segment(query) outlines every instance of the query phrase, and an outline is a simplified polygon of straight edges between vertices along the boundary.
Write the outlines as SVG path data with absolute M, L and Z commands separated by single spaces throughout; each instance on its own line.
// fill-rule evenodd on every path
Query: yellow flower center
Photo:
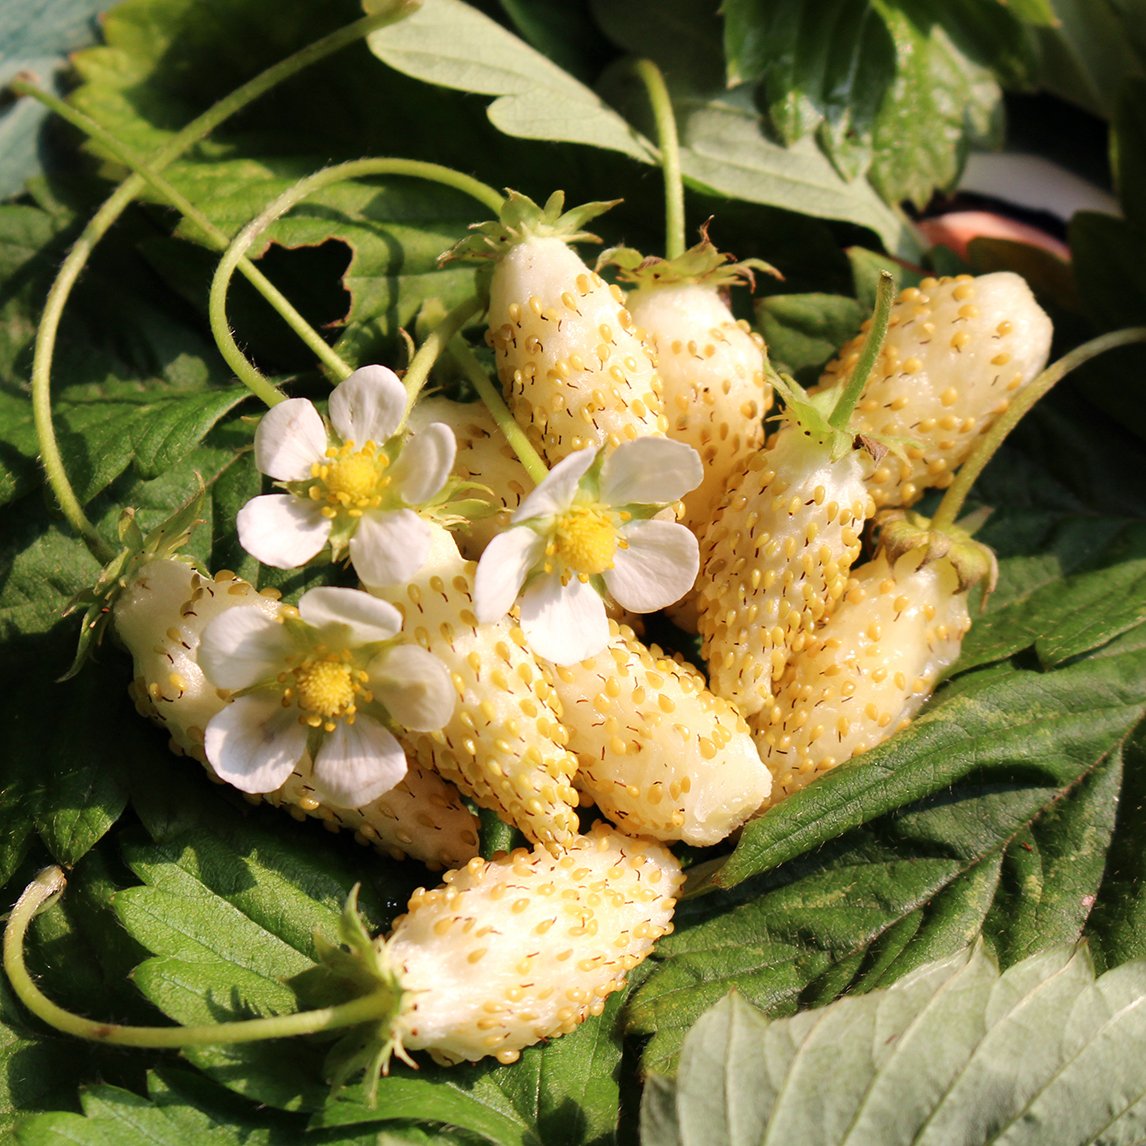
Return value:
M 612 568 L 618 539 L 615 523 L 611 516 L 597 506 L 572 506 L 557 519 L 551 537 L 550 550 L 552 555 L 574 572 L 587 576 L 597 575 Z
M 303 712 L 302 719 L 313 727 L 322 727 L 332 732 L 335 720 L 346 717 L 352 722 L 357 709 L 357 700 L 362 693 L 361 674 L 342 658 L 335 654 L 307 659 L 293 670 L 294 684 L 293 695 Z
M 357 450 L 354 442 L 347 442 L 339 447 L 331 447 L 322 461 L 314 463 L 311 470 L 313 481 L 308 491 L 309 498 L 326 503 L 321 512 L 332 518 L 342 511 L 356 518 L 365 511 L 381 504 L 386 489 L 391 479 L 385 472 L 389 464 L 389 457 L 371 440 Z

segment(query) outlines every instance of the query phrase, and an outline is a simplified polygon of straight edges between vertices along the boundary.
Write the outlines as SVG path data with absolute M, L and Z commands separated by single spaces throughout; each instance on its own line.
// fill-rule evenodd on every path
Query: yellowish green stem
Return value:
M 52 417 L 50 387 L 53 359 L 60 321 L 67 302 L 96 245 L 146 185 L 143 176 L 135 172 L 120 184 L 87 224 L 65 258 L 50 289 L 37 331 L 31 377 L 33 420 L 46 478 L 66 519 L 81 536 L 97 560 L 107 563 L 116 553 L 89 520 L 69 480 L 59 448 Z M 269 68 L 222 99 L 172 137 L 149 160 L 149 170 L 156 175 L 237 112 L 279 84 L 322 59 L 406 14 L 411 9 L 404 4 L 386 7 L 315 42 Z
M 309 196 L 331 185 L 344 181 L 375 176 L 400 175 L 436 182 L 466 192 L 486 205 L 500 209 L 502 197 L 498 192 L 477 180 L 439 164 L 398 158 L 383 157 L 351 161 L 326 168 L 300 180 L 276 198 L 231 241 L 218 263 L 211 285 L 209 299 L 209 316 L 212 330 L 221 354 L 239 377 L 263 377 L 240 350 L 231 332 L 226 316 L 226 299 L 235 270 L 244 260 L 247 252 L 269 226 Z M 334 379 L 343 380 L 353 369 L 316 334 L 306 342 Z
M 1049 366 L 1013 398 L 1005 411 L 996 419 L 970 456 L 958 470 L 952 483 L 947 489 L 931 522 L 930 529 L 942 530 L 954 525 L 958 519 L 971 488 L 1006 437 L 1031 408 L 1055 385 L 1064 377 L 1093 358 L 1114 348 L 1146 341 L 1146 327 L 1131 327 L 1101 335 L 1077 347 Z
M 33 981 L 25 963 L 24 946 L 28 926 L 35 915 L 51 906 L 67 885 L 61 869 L 57 867 L 43 869 L 21 895 L 10 915 L 3 936 L 3 966 L 14 993 L 29 1011 L 53 1028 L 74 1036 L 111 1045 L 162 1049 L 243 1043 L 329 1031 L 371 1021 L 382 1022 L 393 1019 L 396 1007 L 394 993 L 383 989 L 335 1006 L 285 1015 L 194 1026 L 132 1026 L 95 1021 L 69 1012 L 46 997 Z
M 404 377 L 407 394 L 407 403 L 401 425 L 407 421 L 428 378 L 432 368 L 453 339 L 465 325 L 467 321 L 481 311 L 483 305 L 477 297 L 471 297 L 450 311 L 434 328 L 425 339 L 412 359 Z
M 665 199 L 665 257 L 672 260 L 685 252 L 686 246 L 683 187 L 678 133 L 670 95 L 662 73 L 655 63 L 648 59 L 640 59 L 635 65 L 635 69 L 644 86 L 652 108 L 660 153 Z
M 890 272 L 882 270 L 878 281 L 875 305 L 857 363 L 829 418 L 829 424 L 837 431 L 846 432 L 856 405 L 865 387 L 885 339 L 895 294 L 895 282 Z
M 546 464 L 529 441 L 525 433 L 507 407 L 500 392 L 472 351 L 461 339 L 453 339 L 449 348 L 451 354 L 479 395 L 535 485 L 540 484 L 548 475 Z

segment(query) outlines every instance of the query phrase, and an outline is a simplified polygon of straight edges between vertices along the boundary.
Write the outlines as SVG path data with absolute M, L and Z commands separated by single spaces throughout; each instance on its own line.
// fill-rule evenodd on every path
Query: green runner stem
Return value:
M 502 195 L 478 180 L 438 164 L 399 158 L 383 157 L 355 160 L 328 167 L 298 181 L 269 204 L 234 237 L 219 261 L 211 285 L 209 299 L 209 319 L 218 348 L 230 367 L 241 377 L 255 374 L 262 377 L 238 347 L 226 319 L 226 298 L 235 271 L 252 245 L 270 225 L 310 195 L 332 184 L 352 179 L 383 175 L 400 175 L 436 182 L 468 193 L 487 205 L 501 205 Z M 307 343 L 336 380 L 343 380 L 353 369 L 316 335 L 315 343 Z
M 660 153 L 665 199 L 665 257 L 670 260 L 684 253 L 686 247 L 683 188 L 678 133 L 670 96 L 663 75 L 657 65 L 648 59 L 641 59 L 635 63 L 635 69 L 645 88 L 653 113 Z
M 535 485 L 540 484 L 548 475 L 548 469 L 507 407 L 501 394 L 471 349 L 460 339 L 455 338 L 450 344 L 449 351 L 479 395 Z
M 250 1042 L 338 1029 L 370 1021 L 393 1019 L 396 1007 L 394 994 L 383 989 L 331 1007 L 283 1015 L 194 1026 L 130 1026 L 89 1020 L 57 1006 L 38 989 L 27 969 L 24 954 L 25 935 L 32 917 L 53 904 L 67 884 L 61 869 L 55 867 L 42 870 L 23 893 L 10 914 L 3 938 L 3 965 L 13 991 L 28 1010 L 50 1026 L 74 1036 L 111 1045 L 154 1048 L 177 1048 Z
M 46 478 L 67 521 L 75 528 L 97 560 L 107 563 L 116 553 L 89 520 L 67 476 L 52 419 L 50 386 L 52 365 L 60 321 L 70 294 L 97 244 L 144 187 L 145 179 L 135 172 L 121 183 L 91 218 L 63 261 L 46 299 L 35 342 L 31 379 L 33 420 Z M 230 117 L 268 91 L 313 64 L 405 14 L 388 9 L 347 25 L 269 68 L 222 99 L 172 137 L 150 160 L 149 169 L 156 175 Z

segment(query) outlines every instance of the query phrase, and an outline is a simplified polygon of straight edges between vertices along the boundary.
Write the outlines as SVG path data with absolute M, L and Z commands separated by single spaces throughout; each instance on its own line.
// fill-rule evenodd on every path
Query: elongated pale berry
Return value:
M 497 622 L 479 624 L 473 610 L 474 563 L 463 560 L 449 532 L 436 526 L 430 556 L 409 585 L 377 591 L 404 614 L 404 630 L 445 663 L 458 694 L 453 715 L 441 730 L 429 733 L 402 733 L 402 742 L 414 759 L 438 771 L 482 807 L 492 809 L 534 841 L 558 849 L 568 846 L 578 831 L 577 794 L 571 784 L 578 762 L 565 746 L 568 734 L 561 723 L 560 703 L 544 670 L 529 650 L 518 626 L 507 617 Z
M 925 545 L 894 556 L 883 549 L 852 573 L 844 598 L 807 648 L 790 660 L 772 703 L 750 718 L 759 751 L 776 778 L 771 802 L 779 801 L 846 760 L 877 745 L 907 724 L 930 696 L 941 674 L 954 663 L 971 622 L 966 601 L 972 581 L 950 556 L 929 558 Z
M 442 259 L 465 258 L 494 260 L 489 289 L 487 340 L 495 352 L 498 375 L 512 413 L 550 466 L 579 449 L 617 444 L 647 434 L 663 434 L 666 428 L 660 382 L 647 349 L 626 309 L 620 288 L 606 284 L 569 245 L 594 238 L 582 225 L 615 204 L 604 202 L 586 204 L 564 211 L 564 193 L 555 191 L 543 206 L 510 190 L 497 220 L 478 225 Z
M 611 622 L 609 648 L 589 660 L 554 669 L 554 684 L 563 705 L 563 721 L 569 732 L 569 746 L 581 762 L 574 785 L 594 802 L 606 817 L 627 833 L 700 846 L 715 845 L 743 824 L 769 795 L 771 776 L 760 760 L 747 725 L 730 703 L 708 690 L 703 675 L 691 665 L 668 656 L 656 645 L 645 646 L 628 627 Z
M 414 891 L 406 914 L 396 920 L 391 935 L 380 946 L 402 989 L 402 1006 L 394 1031 L 395 1042 L 406 1050 L 427 1050 L 436 1061 L 448 1064 L 494 1056 L 501 1062 L 513 1062 L 525 1046 L 569 1032 L 590 1015 L 600 1014 L 607 996 L 623 987 L 627 974 L 649 954 L 657 940 L 672 930 L 672 916 L 682 877 L 678 861 L 662 844 L 633 838 L 600 823 L 557 858 L 542 848 L 520 849 L 487 862 L 478 858 L 448 875 L 439 889 Z
M 946 487 L 981 435 L 1007 407 L 1012 398 L 1044 368 L 1050 349 L 1053 325 L 1037 303 L 1024 279 L 1011 272 L 998 272 L 977 277 L 929 278 L 899 293 L 892 311 L 887 336 L 852 420 L 853 431 L 903 442 L 903 453 L 889 452 L 871 474 L 868 485 L 878 507 L 910 506 L 930 487 Z M 826 369 L 817 390 L 845 382 L 857 360 L 864 335 L 860 332 Z
M 875 508 L 864 484 L 867 454 L 851 449 L 835 460 L 822 440 L 793 422 L 780 430 L 766 449 L 754 455 L 734 479 L 701 542 L 701 567 L 696 586 L 699 629 L 712 690 L 733 703 L 747 718 L 770 702 L 773 681 L 781 676 L 790 657 L 801 650 L 844 590 L 851 565 L 860 553 L 860 530 Z
M 498 374 L 512 412 L 550 466 L 579 449 L 607 444 L 613 446 L 646 434 L 663 434 L 666 428 L 661 387 L 651 356 L 638 334 L 619 289 L 604 283 L 561 238 L 530 238 L 513 246 L 498 262 L 490 285 L 489 341 L 494 350 Z
M 653 350 L 663 390 L 668 436 L 695 447 L 704 465 L 703 483 L 685 496 L 682 522 L 699 534 L 709 522 L 731 476 L 764 442 L 764 416 L 771 404 L 771 388 L 766 384 L 764 340 L 743 321 L 737 321 L 716 286 L 695 281 L 643 287 L 627 294 L 627 307 Z
M 280 609 L 276 598 L 256 591 L 250 584 L 225 571 L 212 578 L 201 575 L 188 564 L 173 560 L 153 560 L 142 565 L 116 600 L 113 613 L 115 631 L 134 658 L 134 677 L 129 689 L 139 711 L 166 728 L 173 751 L 197 760 L 213 775 L 204 750 L 204 731 L 209 721 L 228 701 L 207 679 L 197 661 L 200 636 L 208 623 L 227 608 L 257 608 L 272 615 Z M 360 808 L 334 808 L 316 799 L 306 780 L 311 759 L 307 755 L 278 791 L 247 798 L 284 808 L 297 818 L 315 817 L 331 828 L 351 830 L 359 841 L 397 858 L 408 856 L 440 869 L 465 862 L 477 852 L 477 820 L 456 791 L 435 774 L 413 767 L 396 787 Z
M 420 399 L 411 415 L 410 425 L 413 430 L 436 422 L 446 424 L 453 430 L 457 446 L 453 474 L 462 483 L 479 487 L 496 508 L 493 512 L 461 523 L 453 532 L 460 551 L 466 559 L 477 560 L 493 535 L 509 526 L 511 516 L 534 484 L 484 404 L 480 402 L 458 402 L 438 395 Z

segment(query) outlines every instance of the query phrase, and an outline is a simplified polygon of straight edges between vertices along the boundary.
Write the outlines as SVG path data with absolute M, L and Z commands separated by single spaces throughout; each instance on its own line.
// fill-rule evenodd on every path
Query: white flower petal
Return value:
M 319 553 L 327 543 L 331 530 L 331 521 L 322 515 L 317 504 L 289 494 L 268 494 L 251 499 L 238 512 L 236 522 L 240 543 L 246 551 L 263 564 L 282 569 L 291 569 L 305 564 Z
M 530 647 L 537 656 L 557 664 L 572 664 L 596 655 L 606 647 L 609 639 L 609 626 L 603 601 L 593 586 L 573 577 L 564 587 L 556 575 L 536 579 L 527 587 L 521 599 L 520 612 L 521 625 Z
M 308 730 L 298 719 L 296 710 L 282 707 L 279 694 L 253 695 L 236 698 L 212 718 L 205 731 L 205 751 L 213 769 L 220 778 L 242 791 L 250 793 L 264 793 L 274 791 L 284 783 L 305 752 Z
M 622 444 L 607 455 L 602 465 L 600 491 L 602 501 L 613 506 L 660 504 L 672 503 L 699 485 L 704 475 L 703 464 L 698 453 L 692 446 L 671 439 L 646 436 Z
M 384 726 L 368 716 L 361 716 L 352 724 L 340 720 L 332 732 L 326 736 L 316 755 L 311 780 L 317 799 L 337 807 L 356 808 L 364 806 L 391 789 L 403 779 L 407 770 L 407 759 L 398 741 Z
M 398 725 L 417 731 L 433 731 L 441 728 L 452 715 L 456 701 L 456 693 L 444 664 L 435 656 L 419 646 L 400 644 L 388 648 L 371 660 L 367 668 L 375 697 Z
M 352 440 L 359 449 L 371 440 L 380 445 L 392 436 L 400 423 L 405 410 L 407 396 L 403 385 L 394 372 L 380 365 L 368 365 L 355 371 L 334 389 L 329 399 L 328 410 L 333 427 L 344 441 Z
M 326 586 L 309 590 L 299 599 L 298 608 L 302 620 L 320 630 L 343 629 L 338 635 L 348 648 L 393 638 L 401 629 L 401 615 L 394 606 L 361 590 L 341 587 Z
M 350 558 L 361 581 L 370 589 L 408 583 L 428 557 L 431 544 L 431 530 L 428 523 L 410 508 L 386 511 L 370 510 L 361 517 L 349 544 Z
M 328 445 L 327 431 L 314 405 L 307 399 L 296 398 L 283 401 L 272 407 L 261 419 L 255 434 L 255 462 L 260 472 L 278 481 L 302 481 L 310 478 L 313 463 L 323 458 Z
M 198 663 L 213 686 L 234 690 L 244 689 L 274 678 L 281 671 L 294 646 L 289 634 L 283 625 L 256 606 L 236 606 L 223 612 L 208 623 L 202 633 L 198 649 Z
M 517 523 L 531 518 L 551 516 L 567 509 L 574 499 L 580 480 L 591 466 L 597 455 L 597 448 L 589 447 L 569 455 L 552 468 L 546 478 L 532 491 L 527 495 L 513 515 L 512 522 Z
M 685 596 L 695 581 L 699 566 L 698 543 L 693 533 L 684 526 L 671 522 L 649 520 L 632 522 L 620 531 L 629 544 L 627 549 L 618 547 L 614 559 L 614 567 L 603 575 L 610 595 L 624 608 L 638 613 L 651 612 L 663 608 Z
M 511 528 L 494 536 L 483 552 L 477 566 L 474 588 L 474 612 L 480 622 L 492 622 L 505 615 L 514 604 L 528 575 L 543 559 L 546 545 L 545 538 L 527 527 L 520 526 Z
M 455 460 L 457 445 L 453 430 L 445 423 L 431 423 L 410 436 L 405 443 L 390 473 L 395 489 L 407 504 L 417 506 L 427 501 L 439 492 L 449 476 Z

